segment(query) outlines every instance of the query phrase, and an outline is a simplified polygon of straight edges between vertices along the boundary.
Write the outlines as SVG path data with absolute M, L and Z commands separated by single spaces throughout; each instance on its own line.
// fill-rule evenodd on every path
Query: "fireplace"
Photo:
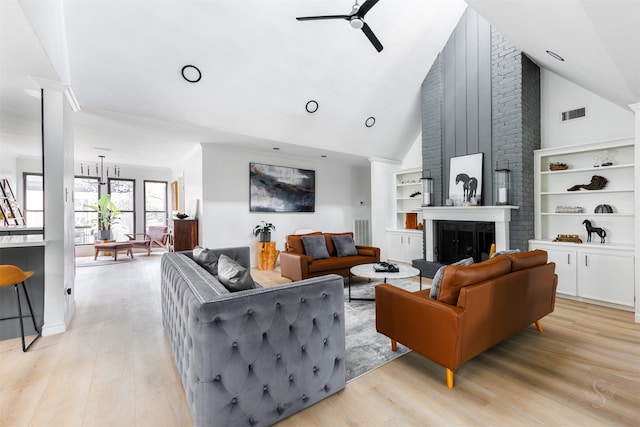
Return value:
M 436 245 L 434 249 L 435 260 L 442 264 L 450 264 L 465 258 L 473 257 L 475 263 L 488 259 L 491 246 L 495 240 L 495 227 L 493 222 L 467 221 L 444 221 L 435 221 L 435 228 L 434 233 L 436 237 Z
M 476 262 L 481 260 L 488 255 L 491 243 L 495 243 L 497 251 L 509 249 L 509 225 L 511 218 L 511 211 L 519 208 L 516 206 L 502 206 L 453 207 L 443 206 L 423 207 L 424 251 L 424 258 L 420 260 L 413 260 L 413 265 L 421 270 L 424 277 L 432 277 L 440 266 L 454 262 L 472 255 Z M 443 231 L 444 237 L 439 241 L 438 223 L 448 224 Z M 442 244 L 445 239 L 453 243 L 451 251 Z M 458 229 L 452 230 L 452 224 L 457 224 Z M 469 224 L 473 224 L 470 229 Z

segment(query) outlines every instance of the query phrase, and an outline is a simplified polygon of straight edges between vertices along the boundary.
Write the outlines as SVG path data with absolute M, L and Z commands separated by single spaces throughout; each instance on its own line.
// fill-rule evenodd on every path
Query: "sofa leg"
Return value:
M 454 387 L 454 372 L 448 368 L 446 368 L 446 373 L 447 387 L 451 389 Z
M 397 350 L 397 343 L 396 341 L 392 339 L 391 342 L 391 348 L 393 352 L 396 352 Z
M 537 327 L 538 332 L 543 332 L 543 329 L 541 325 L 540 320 L 536 320 L 535 323 L 536 329 Z

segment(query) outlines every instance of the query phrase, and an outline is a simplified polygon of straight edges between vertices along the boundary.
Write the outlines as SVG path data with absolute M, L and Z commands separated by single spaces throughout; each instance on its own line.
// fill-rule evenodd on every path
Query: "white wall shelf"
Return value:
M 634 158 L 634 140 L 630 138 L 582 145 L 536 150 L 534 156 L 535 180 L 534 184 L 535 216 L 535 239 L 529 242 L 530 249 L 542 249 L 548 252 L 550 261 L 555 262 L 558 276 L 558 293 L 573 298 L 629 310 L 634 308 L 635 300 L 635 190 L 635 165 L 628 160 Z M 576 184 L 588 184 L 595 174 L 607 179 L 607 185 L 601 190 L 587 190 L 567 191 Z M 591 242 L 587 242 L 587 231 L 582 223 L 587 218 L 595 226 L 606 230 L 606 243 L 601 244 L 598 236 L 593 232 Z M 560 234 L 577 234 L 584 243 L 580 244 L 553 241 Z M 584 208 L 582 213 L 555 213 L 556 206 Z M 549 163 L 560 162 L 568 164 L 567 170 L 549 171 Z M 606 204 L 613 208 L 614 213 L 595 213 L 596 206 Z M 614 165 L 593 167 L 605 157 L 612 161 Z

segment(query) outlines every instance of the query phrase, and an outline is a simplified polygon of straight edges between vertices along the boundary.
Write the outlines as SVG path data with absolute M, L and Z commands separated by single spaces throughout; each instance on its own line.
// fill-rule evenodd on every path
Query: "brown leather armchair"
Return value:
M 529 252 L 499 256 L 484 262 L 467 266 L 447 266 L 443 275 L 438 300 L 431 299 L 427 290 L 412 293 L 388 284 L 376 285 L 376 325 L 377 331 L 391 338 L 392 351 L 396 351 L 396 342 L 400 343 L 446 368 L 447 387 L 453 388 L 454 371 L 465 362 L 533 323 L 541 333 L 540 319 L 554 310 L 557 281 L 554 263 L 547 263 L 547 252 L 538 250 Z

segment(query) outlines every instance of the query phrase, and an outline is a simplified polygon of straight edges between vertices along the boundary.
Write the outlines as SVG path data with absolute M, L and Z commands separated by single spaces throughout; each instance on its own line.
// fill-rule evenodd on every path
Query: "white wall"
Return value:
M 381 251 L 381 260 L 387 260 L 387 251 L 386 230 L 390 228 L 395 228 L 395 217 L 394 212 L 395 202 L 394 197 L 393 172 L 401 168 L 397 162 L 391 162 L 384 159 L 370 159 L 371 165 L 372 222 L 372 242 L 373 246 L 379 247 Z
M 541 148 L 546 148 L 582 144 L 592 142 L 630 137 L 634 134 L 634 115 L 630 109 L 621 107 L 541 67 Z M 586 117 L 565 122 L 560 121 L 561 112 L 586 107 Z
M 252 233 L 253 228 L 262 220 L 273 223 L 277 229 L 272 233 L 271 240 L 277 242 L 278 250 L 283 250 L 285 237 L 300 228 L 337 232 L 353 230 L 353 219 L 370 219 L 369 208 L 371 204 L 369 188 L 370 184 L 368 166 L 356 167 L 336 162 L 329 159 L 309 160 L 257 152 L 216 144 L 202 144 L 202 212 L 199 224 L 201 234 L 200 245 L 212 248 L 250 245 L 252 252 L 252 265 L 258 264 L 255 252 L 257 245 L 257 240 Z M 316 182 L 316 199 L 315 212 L 303 213 L 254 213 L 249 211 L 249 162 L 314 170 Z M 186 187 L 193 185 L 185 169 L 184 182 Z
M 403 160 L 400 169 L 412 169 L 417 168 L 422 169 L 422 135 L 420 132 L 413 144 L 408 151 Z

